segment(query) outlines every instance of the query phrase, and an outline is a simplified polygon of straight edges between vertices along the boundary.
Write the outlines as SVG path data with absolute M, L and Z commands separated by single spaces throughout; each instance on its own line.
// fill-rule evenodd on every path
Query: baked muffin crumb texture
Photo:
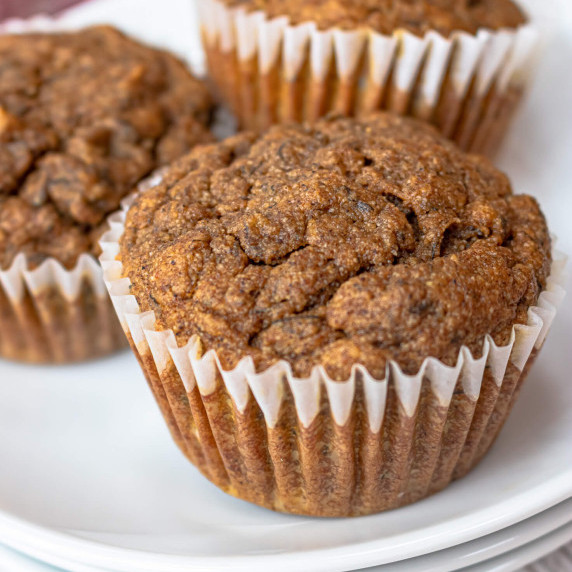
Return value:
M 249 11 L 263 10 L 270 18 L 288 16 L 293 25 L 309 21 L 315 22 L 321 30 L 336 27 L 347 29 L 359 27 L 367 27 L 384 34 L 389 34 L 398 29 L 405 29 L 420 36 L 430 30 L 435 30 L 446 36 L 455 31 L 464 31 L 474 33 L 481 28 L 496 30 L 504 27 L 514 28 L 525 23 L 527 19 L 522 10 L 511 0 L 319 0 L 222 0 L 231 7 L 242 7 Z
M 490 333 L 498 344 L 507 343 L 514 323 L 527 323 L 527 311 L 546 284 L 550 266 L 550 239 L 545 220 L 534 198 L 512 194 L 508 179 L 484 158 L 464 154 L 429 127 L 387 114 L 378 114 L 364 121 L 330 117 L 314 126 L 276 126 L 260 138 L 246 132 L 221 143 L 198 148 L 172 167 L 161 185 L 139 196 L 129 211 L 121 244 L 121 258 L 142 311 L 154 310 L 160 329 L 173 329 L 181 345 L 197 333 L 207 349 L 216 349 L 225 368 L 233 368 L 242 357 L 251 354 L 259 371 L 282 358 L 290 362 L 296 376 L 308 376 L 313 366 L 321 363 L 331 377 L 346 380 L 353 364 L 361 363 L 377 378 L 384 377 L 386 361 L 394 358 L 406 372 L 414 373 L 428 355 L 454 365 L 462 344 L 479 356 L 485 335 Z
M 7 268 L 18 252 L 25 252 L 32 267 L 53 256 L 68 267 L 73 266 L 81 252 L 97 252 L 97 243 L 107 214 L 117 209 L 121 200 L 144 177 L 157 168 L 188 152 L 195 143 L 213 140 L 206 128 L 212 104 L 206 88 L 187 71 L 184 65 L 171 55 L 137 43 L 111 27 L 94 27 L 74 33 L 0 35 L 0 217 L 0 268 Z

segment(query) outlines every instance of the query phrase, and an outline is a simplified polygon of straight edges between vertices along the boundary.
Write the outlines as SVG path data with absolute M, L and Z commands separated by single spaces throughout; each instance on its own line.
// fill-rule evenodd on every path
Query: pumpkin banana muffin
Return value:
M 245 132 L 215 145 L 199 147 L 171 167 L 161 184 L 137 197 L 123 219 L 114 217 L 115 230 L 104 237 L 102 262 L 118 313 L 178 444 L 203 473 L 225 491 L 276 510 L 326 516 L 366 514 L 406 504 L 437 491 L 472 468 L 491 445 L 507 415 L 544 335 L 529 315 L 547 288 L 551 266 L 551 241 L 544 217 L 533 197 L 513 194 L 508 179 L 484 158 L 464 154 L 428 125 L 387 114 L 375 114 L 367 119 L 327 118 L 312 126 L 277 126 L 260 136 Z
M 536 37 L 523 11 L 511 0 L 358 0 L 350 2 L 338 0 L 291 1 L 287 0 L 205 0 L 201 5 L 203 37 L 210 73 L 221 97 L 238 116 L 244 127 L 262 130 L 274 123 L 305 120 L 313 121 L 333 110 L 351 116 L 383 109 L 417 117 L 432 123 L 464 149 L 493 155 L 501 141 L 528 79 Z
M 213 140 L 207 128 L 213 106 L 206 89 L 175 57 L 136 42 L 110 27 L 95 27 L 72 33 L 36 33 L 0 36 L 0 238 L 0 356 L 35 362 L 75 361 L 103 354 L 125 345 L 122 334 L 117 325 L 94 257 L 99 254 L 97 242 L 105 228 L 105 216 L 118 209 L 122 199 L 153 171 L 188 152 L 196 144 Z

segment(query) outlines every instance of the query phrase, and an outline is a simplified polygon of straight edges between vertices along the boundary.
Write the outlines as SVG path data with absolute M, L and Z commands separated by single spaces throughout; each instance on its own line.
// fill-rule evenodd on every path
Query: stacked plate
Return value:
M 471 475 L 434 497 L 396 511 L 354 520 L 320 520 L 275 514 L 226 496 L 205 480 L 182 458 L 170 439 L 133 356 L 126 354 L 81 366 L 37 368 L 0 362 L 0 542 L 9 548 L 0 549 L 0 571 L 49 570 L 42 564 L 20 557 L 12 549 L 69 571 L 161 572 L 203 570 L 336 572 L 372 567 L 380 572 L 469 570 L 514 571 L 572 540 L 572 386 L 568 376 L 572 369 L 572 305 L 569 299 L 563 306 L 546 347 L 524 389 L 520 401 L 494 449 Z M 531 11 L 551 24 L 552 40 L 547 48 L 536 91 L 514 131 L 501 165 L 510 175 L 517 190 L 538 196 L 564 251 L 572 252 L 570 157 L 572 146 L 572 80 L 567 67 L 572 59 L 572 9 L 567 0 L 530 1 Z M 63 20 L 74 27 L 96 22 L 111 22 L 144 39 L 188 55 L 198 68 L 201 62 L 197 34 L 189 33 L 193 13 L 188 0 L 96 0 L 68 13 Z

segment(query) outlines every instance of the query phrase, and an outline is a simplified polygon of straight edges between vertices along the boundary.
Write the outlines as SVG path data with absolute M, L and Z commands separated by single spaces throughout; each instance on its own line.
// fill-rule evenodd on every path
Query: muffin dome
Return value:
M 213 105 L 206 89 L 174 56 L 137 43 L 110 27 L 97 27 L 70 34 L 28 34 L 0 37 L 0 230 L 0 268 L 7 268 L 19 252 L 26 254 L 31 268 L 53 256 L 67 267 L 73 266 L 81 252 L 96 252 L 100 229 L 107 214 L 118 208 L 120 201 L 144 177 L 157 168 L 185 154 L 197 143 L 213 140 L 206 128 Z
M 242 134 L 218 144 L 198 148 L 172 167 L 161 185 L 139 196 L 128 213 L 120 257 L 141 310 L 154 310 L 159 329 L 173 329 L 181 345 L 198 333 L 206 349 L 216 349 L 225 368 L 232 369 L 243 356 L 251 355 L 259 371 L 282 359 L 289 361 L 296 376 L 308 376 L 315 365 L 323 365 L 331 378 L 347 380 L 353 364 L 362 363 L 374 377 L 383 378 L 387 360 L 396 360 L 406 372 L 414 373 L 428 355 L 453 364 L 462 345 L 479 355 L 485 335 L 490 333 L 497 343 L 507 343 L 514 323 L 526 323 L 527 309 L 536 302 L 550 270 L 550 239 L 545 220 L 534 198 L 512 194 L 508 179 L 485 159 L 464 154 L 427 125 L 382 113 L 363 120 L 328 118 L 312 126 L 278 126 L 261 136 Z
M 228 5 L 234 7 L 244 7 L 249 11 L 262 10 L 270 17 L 288 16 L 293 25 L 311 20 L 321 28 L 339 27 L 345 29 L 360 27 L 367 27 L 384 34 L 390 33 L 398 29 L 404 29 L 420 35 L 429 30 L 436 30 L 446 36 L 453 31 L 462 30 L 473 34 L 480 28 L 498 29 L 503 27 L 514 28 L 524 23 L 526 19 L 523 13 L 512 0 L 320 0 L 222 0 Z

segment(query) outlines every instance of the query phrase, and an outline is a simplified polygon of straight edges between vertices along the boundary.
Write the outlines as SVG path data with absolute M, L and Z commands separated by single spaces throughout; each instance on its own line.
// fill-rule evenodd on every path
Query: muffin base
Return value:
M 84 285 L 80 299 L 71 303 L 64 299 L 57 289 L 49 288 L 33 297 L 28 294 L 19 304 L 11 304 L 0 294 L 0 357 L 11 360 L 37 364 L 58 364 L 78 362 L 98 358 L 127 347 L 124 333 L 121 329 L 111 303 L 107 299 L 97 297 L 88 285 Z
M 0 286 L 0 358 L 34 364 L 60 364 L 78 362 L 98 358 L 127 347 L 127 341 L 115 314 L 112 304 L 102 286 L 101 270 L 90 256 L 94 263 L 68 271 L 60 267 L 56 272 L 47 272 L 45 267 L 30 271 L 21 268 L 12 273 L 3 270 Z M 41 277 L 27 280 L 29 275 Z
M 419 403 L 413 416 L 408 416 L 401 404 L 390 379 L 388 390 L 384 423 L 379 432 L 372 432 L 368 423 L 362 382 L 358 376 L 352 412 L 347 423 L 340 427 L 332 417 L 326 394 L 322 394 L 320 412 L 308 428 L 298 419 L 293 394 L 286 389 L 277 423 L 271 428 L 267 426 L 262 412 L 254 399 L 250 400 L 245 410 L 241 412 L 226 391 L 222 378 L 218 374 L 215 391 L 205 397 L 196 386 L 188 393 L 174 365 L 170 364 L 159 374 L 151 352 L 140 353 L 130 337 L 132 348 L 139 357 L 145 375 L 178 447 L 205 477 L 227 494 L 275 511 L 308 516 L 327 517 L 363 516 L 405 506 L 443 490 L 453 481 L 464 477 L 479 463 L 494 443 L 516 401 L 523 382 L 538 353 L 532 353 L 523 372 L 510 363 L 500 389 L 489 372 L 484 374 L 482 391 L 477 401 L 467 398 L 461 387 L 456 387 L 450 406 L 442 406 L 433 392 L 429 378 L 423 378 Z

